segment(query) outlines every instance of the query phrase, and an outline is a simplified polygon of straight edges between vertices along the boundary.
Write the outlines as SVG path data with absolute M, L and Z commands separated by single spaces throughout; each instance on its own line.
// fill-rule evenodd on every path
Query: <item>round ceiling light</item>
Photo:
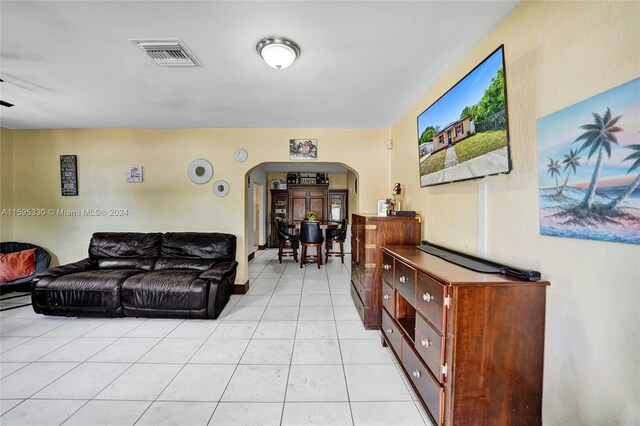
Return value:
M 289 67 L 297 58 L 300 55 L 301 51 L 300 47 L 293 41 L 279 36 L 268 36 L 263 38 L 257 43 L 256 48 L 257 51 L 269 66 L 279 70 Z

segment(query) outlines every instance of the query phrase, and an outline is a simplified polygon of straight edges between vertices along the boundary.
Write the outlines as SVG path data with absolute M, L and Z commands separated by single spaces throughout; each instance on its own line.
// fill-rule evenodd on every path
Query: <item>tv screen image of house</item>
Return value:
M 503 46 L 500 46 L 461 80 L 417 117 L 420 182 L 421 187 L 477 178 L 500 173 L 508 173 L 511 169 L 509 146 L 506 85 Z

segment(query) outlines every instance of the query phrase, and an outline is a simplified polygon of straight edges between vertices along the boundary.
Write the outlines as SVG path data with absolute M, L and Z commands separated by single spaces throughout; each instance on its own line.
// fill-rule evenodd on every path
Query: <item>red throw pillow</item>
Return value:
M 33 275 L 36 270 L 36 253 L 37 249 L 36 248 L 12 253 L 0 253 L 0 283 L 6 283 Z

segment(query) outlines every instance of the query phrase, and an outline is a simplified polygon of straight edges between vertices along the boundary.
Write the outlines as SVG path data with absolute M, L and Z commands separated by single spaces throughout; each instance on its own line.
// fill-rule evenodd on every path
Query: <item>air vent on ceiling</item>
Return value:
M 181 40 L 177 39 L 167 39 L 145 40 L 132 39 L 131 41 L 144 51 L 160 66 L 201 66 L 200 62 L 195 57 Z

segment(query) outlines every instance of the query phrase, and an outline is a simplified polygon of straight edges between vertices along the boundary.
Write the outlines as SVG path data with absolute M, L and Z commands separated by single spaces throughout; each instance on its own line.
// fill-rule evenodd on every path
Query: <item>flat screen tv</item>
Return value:
M 511 169 L 508 124 L 506 81 L 503 48 L 502 44 L 490 55 L 417 117 L 420 182 L 421 187 L 479 178 L 500 173 L 509 173 Z

